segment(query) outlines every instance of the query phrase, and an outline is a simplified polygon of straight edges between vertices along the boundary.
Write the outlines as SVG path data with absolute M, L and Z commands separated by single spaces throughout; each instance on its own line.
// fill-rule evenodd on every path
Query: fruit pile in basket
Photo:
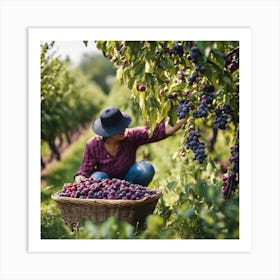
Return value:
M 103 180 L 91 178 L 85 178 L 79 183 L 69 183 L 63 186 L 63 189 L 57 194 L 61 197 L 67 197 L 85 199 L 105 199 L 116 200 L 120 199 L 125 200 L 139 200 L 147 196 L 156 194 L 156 192 L 148 189 L 142 185 L 131 183 L 127 181 L 115 178 L 111 179 L 103 179 Z

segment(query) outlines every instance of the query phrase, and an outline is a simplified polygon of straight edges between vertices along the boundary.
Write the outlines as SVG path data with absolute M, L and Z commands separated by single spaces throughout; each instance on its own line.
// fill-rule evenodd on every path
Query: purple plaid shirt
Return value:
M 136 152 L 139 146 L 141 145 L 159 141 L 168 137 L 165 132 L 165 123 L 164 121 L 157 125 L 151 137 L 149 135 L 149 127 L 142 127 L 128 128 L 126 132 L 126 138 L 121 141 L 119 150 L 116 156 L 114 157 L 109 154 L 106 149 L 103 142 L 102 137 L 96 136 L 93 137 L 87 141 L 85 148 L 81 165 L 76 175 L 83 175 L 89 178 L 93 172 L 97 171 L 101 171 L 105 172 L 112 178 L 118 178 L 122 179 L 126 174 L 128 170 L 136 160 Z

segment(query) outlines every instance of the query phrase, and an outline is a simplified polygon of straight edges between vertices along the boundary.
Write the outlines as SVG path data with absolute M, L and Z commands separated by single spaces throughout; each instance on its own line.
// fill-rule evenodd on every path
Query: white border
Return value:
M 141 27 L 133 28 L 112 28 L 28 28 L 28 81 L 29 87 L 28 106 L 29 110 L 28 123 L 28 174 L 29 190 L 28 195 L 29 199 L 28 226 L 28 252 L 250 252 L 252 248 L 252 147 L 252 61 L 252 32 L 250 28 L 193 28 L 175 27 L 145 28 Z M 40 41 L 62 40 L 124 40 L 236 40 L 240 41 L 240 56 L 241 60 L 240 81 L 240 152 L 241 156 L 240 167 L 241 178 L 240 183 L 241 187 L 240 206 L 240 238 L 236 240 L 120 240 L 40 240 L 40 233 L 40 136 Z
M 129 280 L 133 279 L 176 280 L 188 279 L 195 280 L 238 280 L 279 280 L 280 246 L 279 238 L 280 233 L 279 150 L 279 115 L 280 109 L 279 87 L 280 11 L 279 0 L 186 0 L 182 1 L 134 0 L 125 1 L 63 0 L 59 1 L 49 0 L 0 0 L 0 123 L 1 134 L 0 139 L 0 250 L 0 280 L 52 280 L 65 279 L 70 280 L 111 279 Z M 253 34 L 253 97 L 252 101 L 253 113 L 253 178 L 253 244 L 251 253 L 220 253 L 154 254 L 150 253 L 110 254 L 90 254 L 28 253 L 27 248 L 27 192 L 28 188 L 27 175 L 27 114 L 28 110 L 27 99 L 27 28 L 32 26 L 43 27 L 59 27 L 113 26 L 117 25 L 131 27 L 139 25 L 148 26 L 155 24 L 159 26 L 199 26 L 236 27 L 251 26 Z M 13 187 L 18 191 L 11 204 L 9 196 Z M 11 179 L 15 179 L 21 184 L 11 185 Z

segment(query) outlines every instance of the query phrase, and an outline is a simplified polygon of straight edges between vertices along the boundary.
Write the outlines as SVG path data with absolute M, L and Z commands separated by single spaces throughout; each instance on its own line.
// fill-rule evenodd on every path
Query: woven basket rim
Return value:
M 78 198 L 64 197 L 58 196 L 59 192 L 53 193 L 50 197 L 55 201 L 61 203 L 69 203 L 85 205 L 95 204 L 106 205 L 139 205 L 143 203 L 147 203 L 158 199 L 163 195 L 162 191 L 158 189 L 154 189 L 150 191 L 155 191 L 156 193 L 152 195 L 149 195 L 141 199 L 137 200 L 117 199 L 100 199 L 92 198 L 84 199 Z

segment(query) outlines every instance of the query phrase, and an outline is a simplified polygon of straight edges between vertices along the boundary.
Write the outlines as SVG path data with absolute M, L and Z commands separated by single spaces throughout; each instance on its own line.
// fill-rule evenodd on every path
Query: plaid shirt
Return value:
M 85 148 L 81 165 L 75 176 L 78 175 L 83 175 L 89 178 L 93 172 L 97 171 L 101 171 L 105 172 L 112 178 L 117 178 L 122 179 L 126 174 L 128 170 L 136 160 L 136 152 L 139 146 L 141 145 L 159 141 L 167 138 L 165 131 L 165 123 L 164 121 L 157 125 L 151 137 L 149 135 L 149 127 L 142 127 L 128 128 L 126 131 L 126 135 L 125 139 L 120 142 L 119 150 L 116 156 L 114 157 L 109 154 L 104 145 L 102 137 L 96 136 L 93 137 L 87 141 Z

